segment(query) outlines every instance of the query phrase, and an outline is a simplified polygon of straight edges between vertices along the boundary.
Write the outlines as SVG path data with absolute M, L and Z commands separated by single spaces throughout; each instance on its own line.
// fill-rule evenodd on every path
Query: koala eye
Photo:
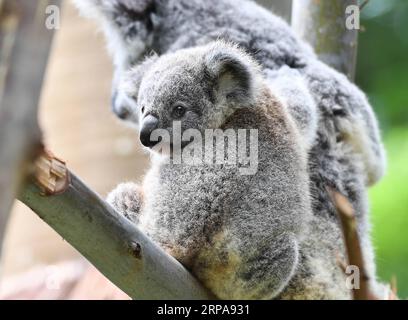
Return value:
M 185 114 L 186 112 L 186 108 L 183 104 L 179 103 L 176 103 L 173 107 L 172 111 L 172 115 L 171 113 L 173 119 L 178 119 L 182 118 Z
M 142 114 L 144 114 L 145 110 L 145 108 L 146 107 L 142 106 L 141 111 Z

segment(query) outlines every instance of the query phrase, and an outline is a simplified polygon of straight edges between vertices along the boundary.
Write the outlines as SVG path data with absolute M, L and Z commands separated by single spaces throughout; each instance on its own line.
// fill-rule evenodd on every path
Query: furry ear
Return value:
M 210 80 L 214 82 L 214 88 L 219 99 L 224 99 L 231 103 L 234 103 L 240 105 L 249 103 L 252 101 L 254 92 L 254 83 L 259 73 L 259 68 L 258 66 L 249 55 L 240 50 L 235 46 L 220 42 L 216 42 L 205 57 L 205 64 L 207 73 L 209 74 Z

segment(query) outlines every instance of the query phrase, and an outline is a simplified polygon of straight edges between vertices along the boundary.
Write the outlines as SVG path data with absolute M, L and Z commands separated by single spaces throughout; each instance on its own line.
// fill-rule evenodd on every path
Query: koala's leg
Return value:
M 293 276 L 298 265 L 299 255 L 298 244 L 294 235 L 286 234 L 272 240 L 264 246 L 256 248 L 256 252 L 251 253 L 251 255 L 245 258 L 243 263 L 237 275 L 237 282 L 241 284 L 241 294 L 243 299 L 272 299 L 281 293 Z
M 193 272 L 202 282 L 206 286 L 220 299 L 232 300 L 243 299 L 247 300 L 258 299 L 269 300 L 278 296 L 293 277 L 299 260 L 299 253 L 297 241 L 293 234 L 283 234 L 278 239 L 274 238 L 267 241 L 244 235 L 238 240 L 235 236 L 231 237 L 229 231 L 224 231 L 216 236 L 210 248 L 203 250 L 196 260 Z
M 140 186 L 134 183 L 124 183 L 119 185 L 112 191 L 110 193 L 107 198 L 107 202 L 120 214 L 124 216 L 136 224 L 138 224 L 140 212 L 142 204 L 142 190 Z

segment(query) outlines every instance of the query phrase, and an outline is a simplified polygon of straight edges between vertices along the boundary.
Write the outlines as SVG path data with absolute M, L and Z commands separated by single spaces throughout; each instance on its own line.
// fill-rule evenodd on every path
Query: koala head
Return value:
M 220 128 L 225 122 L 227 118 L 240 108 L 251 108 L 255 103 L 257 82 L 260 77 L 259 67 L 249 56 L 235 46 L 224 42 L 218 41 L 205 46 L 182 50 L 159 57 L 155 56 L 150 58 L 128 73 L 123 87 L 129 99 L 134 101 L 132 111 L 139 119 L 141 144 L 152 148 L 157 142 L 150 139 L 151 133 L 156 129 L 163 129 L 168 131 L 172 137 L 173 122 L 179 122 L 182 132 L 188 129 L 195 129 L 202 132 L 206 129 L 213 129 Z
M 130 101 L 117 89 L 120 83 L 124 72 L 137 63 L 146 53 L 151 50 L 155 31 L 158 27 L 158 7 L 163 1 L 149 0 L 73 0 L 81 13 L 88 17 L 96 19 L 101 25 L 105 34 L 109 51 L 113 59 L 114 67 L 114 77 L 112 87 L 112 108 L 114 113 L 120 118 L 124 120 L 134 121 L 135 119 L 129 118 L 132 101 Z

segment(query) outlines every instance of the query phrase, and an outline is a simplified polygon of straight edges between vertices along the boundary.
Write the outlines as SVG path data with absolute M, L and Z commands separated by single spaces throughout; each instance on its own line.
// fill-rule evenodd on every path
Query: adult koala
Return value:
M 367 193 L 366 188 L 380 179 L 385 168 L 385 158 L 376 119 L 363 93 L 344 76 L 319 61 L 311 49 L 297 37 L 285 22 L 252 1 L 240 0 L 76 0 L 79 6 L 102 21 L 116 69 L 114 84 L 114 111 L 122 118 L 138 124 L 137 108 L 141 107 L 118 89 L 124 72 L 139 62 L 144 55 L 153 51 L 160 55 L 169 52 L 174 52 L 180 49 L 202 45 L 219 38 L 235 42 L 249 53 L 260 65 L 269 84 L 275 88 L 274 92 L 287 106 L 298 124 L 307 123 L 309 117 L 317 119 L 316 132 L 308 137 L 312 141 L 308 161 L 313 214 L 315 228 L 321 228 L 328 236 L 324 239 L 315 239 L 308 242 L 311 247 L 321 242 L 325 243 L 325 253 L 335 259 L 339 249 L 332 238 L 341 238 L 335 209 L 326 188 L 336 189 L 350 200 L 357 214 L 360 235 L 373 291 L 380 291 L 375 279 L 374 256 L 369 237 Z M 335 270 L 325 267 L 310 254 L 299 257 L 311 266 L 325 270 L 326 278 L 312 283 L 321 283 L 320 289 L 313 288 L 316 298 L 327 297 L 327 287 L 339 278 L 334 279 Z M 302 101 L 296 93 L 306 89 L 317 107 L 313 115 L 303 110 Z M 302 275 L 295 276 L 289 285 L 297 288 L 296 279 L 311 276 L 305 268 Z

